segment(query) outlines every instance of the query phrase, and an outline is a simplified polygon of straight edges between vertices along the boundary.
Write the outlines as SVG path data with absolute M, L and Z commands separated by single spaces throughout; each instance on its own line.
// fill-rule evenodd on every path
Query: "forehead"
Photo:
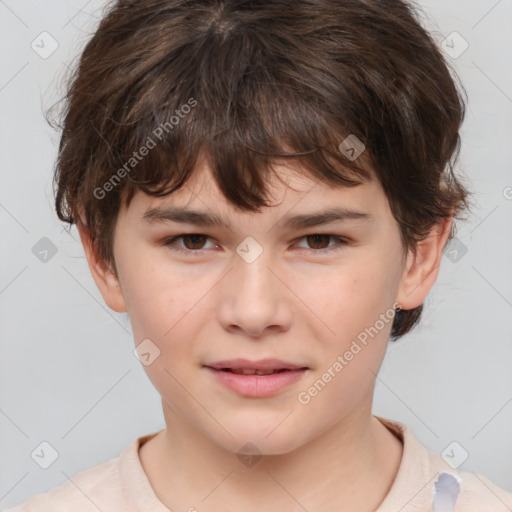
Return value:
M 186 183 L 178 190 L 164 197 L 154 197 L 138 190 L 133 197 L 128 214 L 135 220 L 158 220 L 159 211 L 166 207 L 174 207 L 198 211 L 209 212 L 214 219 L 216 213 L 232 222 L 241 217 L 265 216 L 280 217 L 289 211 L 296 214 L 303 212 L 308 213 L 335 208 L 339 210 L 334 216 L 344 210 L 343 216 L 353 220 L 366 217 L 355 212 L 378 212 L 387 207 L 387 200 L 379 182 L 372 175 L 372 179 L 353 187 L 330 184 L 308 175 L 289 162 L 272 165 L 275 172 L 268 175 L 268 199 L 270 206 L 261 208 L 258 212 L 245 212 L 232 205 L 222 193 L 209 167 L 204 163 L 200 163 Z

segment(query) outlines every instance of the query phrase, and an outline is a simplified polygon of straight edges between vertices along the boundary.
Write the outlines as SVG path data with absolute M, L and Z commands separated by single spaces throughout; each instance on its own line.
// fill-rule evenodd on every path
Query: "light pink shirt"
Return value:
M 375 512 L 441 512 L 512 512 L 512 494 L 498 487 L 485 477 L 479 474 L 454 470 L 441 456 L 427 450 L 403 423 L 376 416 L 385 426 L 403 440 L 403 455 L 396 478 L 388 494 Z M 99 512 L 169 512 L 168 508 L 161 503 L 154 492 L 140 462 L 138 451 L 142 444 L 158 433 L 157 432 L 136 438 L 126 446 L 120 456 L 78 473 L 69 481 L 44 493 L 37 494 L 19 505 L 4 512 Z M 436 491 L 436 483 L 443 472 L 453 475 L 460 484 L 460 491 L 454 508 L 443 508 L 433 505 Z M 200 512 L 201 507 L 199 502 L 196 507 Z M 444 481 L 453 479 L 445 476 Z

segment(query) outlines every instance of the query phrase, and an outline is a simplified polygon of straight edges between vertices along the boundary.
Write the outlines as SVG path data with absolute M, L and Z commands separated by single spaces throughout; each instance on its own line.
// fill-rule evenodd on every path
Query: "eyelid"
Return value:
M 162 241 L 161 245 L 166 246 L 170 246 L 174 244 L 179 240 L 187 236 L 193 236 L 193 235 L 206 237 L 207 241 L 214 240 L 211 236 L 202 233 L 194 232 L 194 233 L 190 232 L 188 233 L 184 233 L 166 238 Z M 172 248 L 178 252 L 195 253 L 199 254 L 205 250 L 204 248 L 195 250 L 188 249 L 184 249 L 180 247 L 176 247 Z
M 315 254 L 320 255 L 339 250 L 352 243 L 348 238 L 330 233 L 315 232 L 306 234 L 293 240 L 294 244 L 310 236 L 326 236 L 337 241 L 337 243 L 326 248 L 322 249 L 298 248 L 302 250 L 306 251 L 310 254 Z M 206 249 L 203 248 L 195 250 L 178 247 L 171 247 L 176 242 L 186 236 L 193 236 L 193 235 L 206 237 L 209 240 L 215 240 L 211 236 L 201 233 L 196 232 L 194 233 L 188 232 L 190 233 L 183 233 L 174 236 L 168 237 L 162 241 L 161 245 L 170 247 L 172 250 L 183 253 L 201 255 Z
M 328 246 L 327 248 L 321 249 L 317 249 L 301 248 L 309 252 L 321 254 L 325 254 L 331 251 L 337 250 L 349 244 L 351 242 L 346 238 L 338 235 L 327 233 L 310 233 L 296 239 L 297 240 L 302 240 L 310 236 L 326 236 L 336 241 L 337 243 L 333 245 Z

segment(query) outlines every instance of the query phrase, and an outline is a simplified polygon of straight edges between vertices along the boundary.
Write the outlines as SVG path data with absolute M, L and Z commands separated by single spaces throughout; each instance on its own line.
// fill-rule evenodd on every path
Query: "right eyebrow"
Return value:
M 160 208 L 156 207 L 145 211 L 142 218 L 147 223 L 153 224 L 152 223 L 169 221 L 179 223 L 193 224 L 194 225 L 204 227 L 212 227 L 221 226 L 225 228 L 230 229 L 229 225 L 220 217 L 213 213 L 195 211 L 180 207 L 174 207 Z

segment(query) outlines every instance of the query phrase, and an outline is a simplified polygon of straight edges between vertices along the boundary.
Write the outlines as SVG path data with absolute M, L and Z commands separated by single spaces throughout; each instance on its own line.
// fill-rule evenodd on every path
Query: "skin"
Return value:
M 169 197 L 155 198 L 138 191 L 128 209 L 121 208 L 115 229 L 114 252 L 119 277 L 93 252 L 87 231 L 79 230 L 92 275 L 107 305 L 117 312 L 128 311 L 136 344 L 149 337 L 161 353 L 145 370 L 161 397 L 167 427 L 140 448 L 141 463 L 158 498 L 172 510 L 228 511 L 304 511 L 376 510 L 388 492 L 396 476 L 402 456 L 402 443 L 371 414 L 375 379 L 385 354 L 393 321 L 389 321 L 345 367 L 306 406 L 298 402 L 297 393 L 308 389 L 350 346 L 357 336 L 397 302 L 406 310 L 422 304 L 436 280 L 443 249 L 449 235 L 452 219 L 439 223 L 417 249 L 404 254 L 398 227 L 381 186 L 375 179 L 354 188 L 336 188 L 300 175 L 291 166 L 275 165 L 284 183 L 272 177 L 272 205 L 258 213 L 239 212 L 228 203 L 217 187 L 205 163 L 200 163 L 189 183 Z M 310 368 L 299 381 L 269 398 L 252 398 L 239 395 L 217 383 L 202 364 L 237 357 L 251 359 L 276 358 Z M 167 222 L 149 226 L 141 220 L 146 208 L 165 205 L 182 206 L 196 210 L 214 212 L 228 221 L 231 229 L 202 227 Z M 309 213 L 341 205 L 372 214 L 373 221 L 354 220 L 294 231 L 281 229 L 277 223 L 284 215 Z M 264 250 L 250 265 L 237 254 L 236 247 L 250 235 Z M 248 441 L 255 445 L 263 457 L 249 468 L 236 455 Z M 187 232 L 208 235 L 198 241 L 179 239 L 174 246 L 161 245 L 164 239 Z M 344 237 L 351 242 L 327 253 L 325 249 L 336 244 L 336 238 L 310 239 L 315 233 Z M 178 252 L 171 247 L 180 247 L 189 253 Z

